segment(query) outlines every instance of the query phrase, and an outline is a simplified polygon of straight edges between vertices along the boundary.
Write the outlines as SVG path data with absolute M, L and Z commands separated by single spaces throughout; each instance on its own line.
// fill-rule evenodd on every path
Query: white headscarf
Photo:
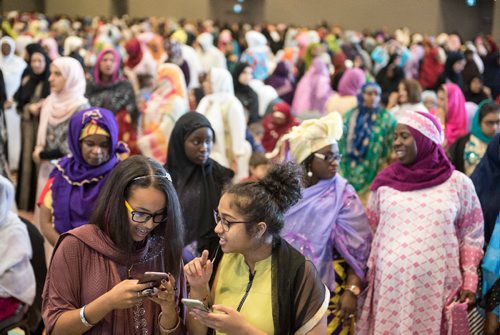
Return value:
M 212 94 L 221 93 L 228 93 L 234 95 L 234 90 L 232 77 L 229 71 L 224 69 L 218 68 L 212 68 L 210 71 L 210 77 L 212 89 Z
M 51 93 L 45 100 L 42 106 L 40 117 L 40 121 L 37 139 L 37 145 L 41 146 L 45 146 L 46 134 L 48 124 L 57 125 L 65 121 L 71 117 L 78 107 L 88 103 L 88 100 L 84 97 L 86 86 L 85 74 L 81 65 L 76 59 L 69 57 L 60 57 L 53 60 L 52 64 L 58 68 L 65 80 L 65 84 L 60 93 Z
M 14 198 L 14 188 L 8 179 L 0 175 L 0 281 L 0 297 L 13 297 L 27 304 L 31 305 L 35 296 L 36 286 L 34 274 L 30 261 L 32 254 L 32 250 L 28 233 L 25 225 L 10 209 L 13 204 Z
M 83 43 L 82 39 L 76 36 L 70 36 L 65 39 L 64 44 L 64 56 L 69 56 L 73 51 L 77 50 L 82 47 Z
M 0 54 L 0 68 L 3 74 L 5 86 L 7 97 L 11 97 L 15 94 L 19 87 L 21 82 L 21 77 L 23 72 L 27 65 L 25 61 L 20 57 L 15 55 L 15 50 L 16 46 L 14 40 L 7 36 L 0 38 L 0 48 L 3 44 L 7 44 L 10 46 L 10 50 L 9 54 L 5 56 L 2 54 Z

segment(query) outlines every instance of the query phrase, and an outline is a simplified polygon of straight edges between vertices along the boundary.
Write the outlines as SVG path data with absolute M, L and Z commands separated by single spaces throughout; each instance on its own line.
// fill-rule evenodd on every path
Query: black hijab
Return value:
M 447 56 L 445 67 L 443 72 L 438 79 L 438 83 L 443 84 L 447 82 L 447 80 L 458 85 L 461 89 L 463 93 L 464 90 L 464 85 L 462 75 L 462 73 L 456 73 L 453 68 L 454 64 L 460 61 L 465 59 L 465 56 L 460 52 L 450 52 Z
M 480 201 L 484 217 L 484 222 L 485 242 L 488 243 L 491 237 L 495 225 L 496 219 L 500 211 L 500 154 L 499 150 L 500 146 L 500 134 L 497 134 L 491 141 L 488 146 L 487 150 L 485 154 L 471 176 L 473 182 Z
M 248 63 L 244 62 L 239 62 L 241 63 L 237 63 L 232 73 L 235 96 L 239 99 L 243 106 L 247 111 L 249 115 L 249 124 L 258 121 L 260 118 L 259 113 L 258 96 L 249 85 L 245 85 L 239 82 L 239 77 L 244 70 L 248 67 L 252 67 Z
M 222 166 L 215 161 L 209 158 L 205 164 L 201 165 L 196 164 L 189 160 L 185 152 L 184 146 L 186 138 L 197 129 L 206 127 L 211 129 L 213 134 L 215 134 L 210 123 L 206 117 L 196 112 L 187 112 L 176 122 L 169 141 L 166 168 L 171 175 L 182 207 L 185 223 L 185 230 L 186 234 L 184 243 L 187 245 L 196 240 L 198 244 L 198 251 L 209 250 L 211 255 L 218 245 L 218 238 L 214 232 L 215 222 L 213 212 L 218 205 L 224 185 L 228 184 L 234 175 L 233 171 Z
M 21 85 L 13 98 L 18 102 L 18 108 L 22 110 L 25 105 L 30 102 L 33 95 L 38 84 L 42 82 L 41 98 L 46 98 L 50 93 L 50 85 L 48 81 L 50 74 L 50 59 L 46 51 L 40 44 L 32 43 L 27 46 L 26 49 L 29 57 L 28 66 L 24 72 Z M 36 52 L 42 54 L 45 60 L 45 70 L 40 74 L 35 74 L 31 68 L 31 59 Z M 28 76 L 27 82 L 24 80 Z

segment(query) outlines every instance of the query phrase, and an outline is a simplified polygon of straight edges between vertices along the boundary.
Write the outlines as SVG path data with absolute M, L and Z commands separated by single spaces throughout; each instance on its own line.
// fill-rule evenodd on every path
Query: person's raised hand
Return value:
M 201 256 L 194 259 L 190 262 L 184 266 L 184 272 L 187 279 L 192 289 L 196 289 L 205 288 L 209 281 L 212 275 L 213 267 L 212 261 L 208 259 L 209 254 L 208 250 L 204 250 Z

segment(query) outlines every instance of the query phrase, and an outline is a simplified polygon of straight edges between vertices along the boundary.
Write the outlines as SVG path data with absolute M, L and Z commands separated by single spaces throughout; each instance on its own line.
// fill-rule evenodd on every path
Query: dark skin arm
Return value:
M 484 334 L 487 335 L 495 335 L 499 333 L 497 332 L 500 328 L 500 324 L 498 318 L 495 314 L 491 312 L 487 312 L 486 315 L 486 319 L 484 327 Z
M 357 304 L 357 297 L 350 291 L 346 289 L 340 297 L 339 302 L 337 309 L 340 313 L 340 317 L 342 321 L 346 324 L 353 318 L 349 316 L 356 314 Z M 346 288 L 354 285 L 362 289 L 362 282 L 361 280 L 350 267 L 348 267 L 347 273 Z

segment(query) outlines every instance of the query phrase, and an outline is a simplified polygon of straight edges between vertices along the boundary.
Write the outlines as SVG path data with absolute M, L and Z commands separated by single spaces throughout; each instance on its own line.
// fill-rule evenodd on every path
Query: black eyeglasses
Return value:
M 125 205 L 128 210 L 130 213 L 133 221 L 137 223 L 144 223 L 152 219 L 153 222 L 158 224 L 164 222 L 166 222 L 168 217 L 166 211 L 164 212 L 166 213 L 151 214 L 133 210 L 133 209 L 126 199 L 125 201 Z
M 330 163 L 334 161 L 340 162 L 342 158 L 342 155 L 340 154 L 328 153 L 329 154 L 314 153 L 314 155 L 315 157 Z
M 486 125 L 491 126 L 500 125 L 500 120 L 487 120 L 482 122 L 486 123 Z
M 215 211 L 214 209 L 214 217 L 216 224 L 220 223 L 222 227 L 225 232 L 228 232 L 232 224 L 242 223 L 247 224 L 251 222 L 243 221 L 229 221 L 226 219 L 221 217 L 216 209 Z

